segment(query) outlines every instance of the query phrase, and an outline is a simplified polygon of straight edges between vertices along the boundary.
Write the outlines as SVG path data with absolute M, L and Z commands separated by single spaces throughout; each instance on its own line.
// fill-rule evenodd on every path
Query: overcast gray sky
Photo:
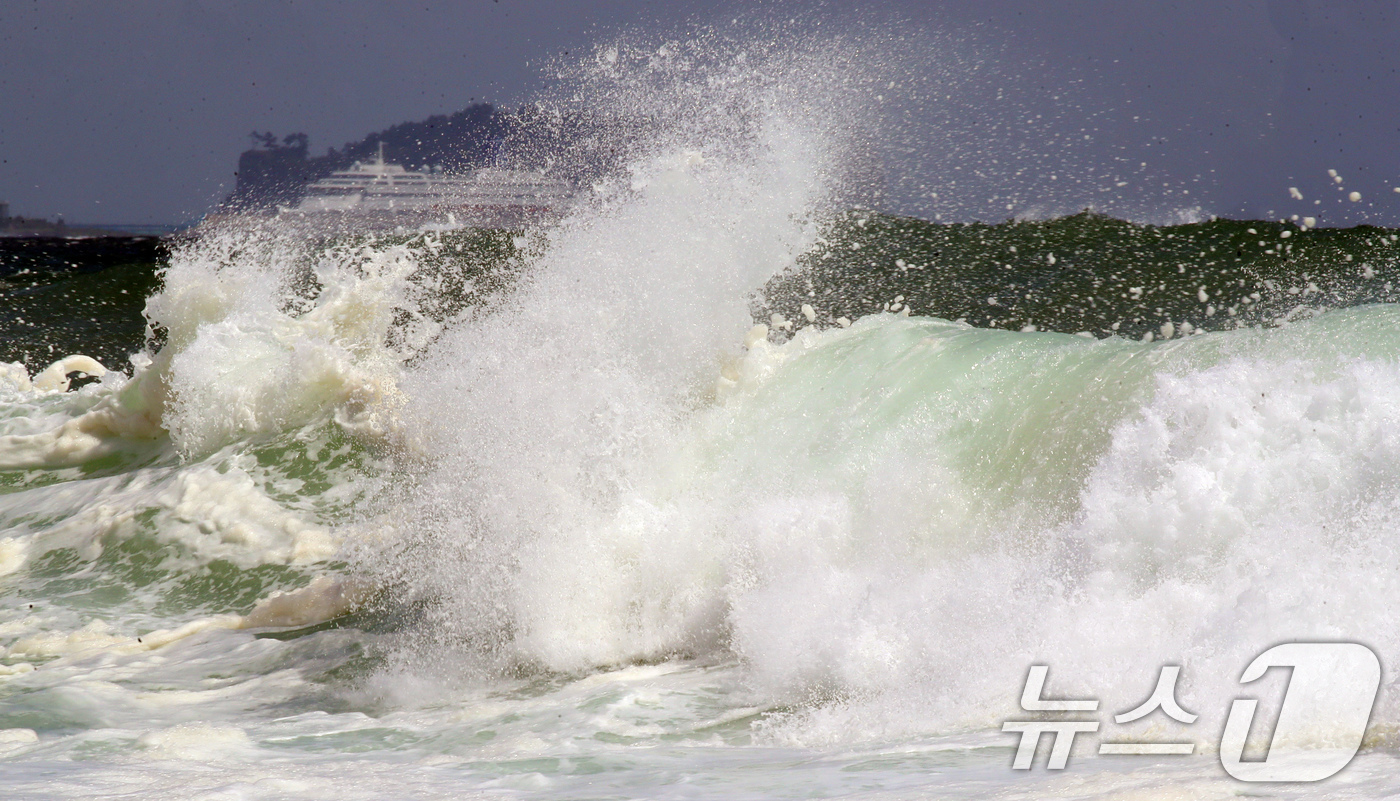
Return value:
M 959 166 L 941 157 L 944 136 L 907 143 L 915 155 L 896 167 L 906 184 L 934 186 L 972 162 L 1042 160 L 1045 174 L 1075 170 L 1096 186 L 1069 191 L 1040 180 L 1005 189 L 1014 180 L 983 169 L 982 184 L 960 183 L 970 199 L 950 206 L 920 201 L 914 191 L 902 203 L 908 211 L 988 218 L 1001 213 L 1002 194 L 1014 195 L 1015 214 L 1088 205 L 1147 219 L 1178 207 L 1229 216 L 1308 214 L 1333 224 L 1400 221 L 1400 106 L 1400 0 L 1039 0 L 984 0 L 971 3 L 767 3 L 763 14 L 800 8 L 837 26 L 852 19 L 899 19 L 934 32 L 948 32 L 994 62 L 957 117 L 929 115 L 958 129 Z M 739 12 L 740 3 L 532 0 L 381 2 L 252 0 L 133 0 L 121 3 L 68 0 L 5 0 L 0 6 L 0 198 L 19 214 L 111 223 L 174 222 L 196 217 L 227 192 L 249 131 L 306 132 L 316 153 L 395 123 L 458 110 L 476 99 L 513 107 L 538 90 L 543 59 L 583 47 L 620 28 L 671 29 L 690 21 L 722 21 Z M 1017 116 L 1055 118 L 1054 123 L 1001 126 L 993 137 L 978 127 L 980 97 L 1000 82 L 1018 98 Z M 1072 155 L 1046 133 L 1085 130 Z M 1336 169 L 1345 181 L 1335 185 L 1326 170 Z M 1305 200 L 1291 199 L 1288 187 L 1299 187 Z

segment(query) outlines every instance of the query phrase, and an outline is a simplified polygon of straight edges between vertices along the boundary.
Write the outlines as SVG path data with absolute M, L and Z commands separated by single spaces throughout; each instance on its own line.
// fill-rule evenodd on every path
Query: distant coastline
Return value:
M 10 215 L 8 203 L 0 202 L 0 238 L 65 238 L 166 236 L 182 230 L 185 226 L 172 225 L 110 224 L 68 223 L 61 217 L 54 221 L 48 219 Z

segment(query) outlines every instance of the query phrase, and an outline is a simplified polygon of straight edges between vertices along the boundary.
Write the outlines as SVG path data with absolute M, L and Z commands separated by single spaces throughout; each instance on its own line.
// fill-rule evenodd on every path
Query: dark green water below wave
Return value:
M 1065 333 L 1160 337 L 1167 321 L 1179 336 L 1185 321 L 1192 329 L 1219 330 L 1278 323 L 1322 310 L 1400 299 L 1400 247 L 1394 230 L 1365 226 L 1347 229 L 1309 229 L 1281 222 L 1217 220 L 1163 227 L 1139 225 L 1087 212 L 1054 220 L 979 224 L 945 224 L 852 211 L 830 224 L 819 245 L 766 287 L 765 300 L 755 305 L 755 318 L 766 320 L 775 311 L 799 326 L 807 323 L 800 307 L 810 304 L 822 325 L 908 305 L 914 315 L 965 321 L 975 326 L 1020 330 L 1027 326 Z
M 146 325 L 141 313 L 146 299 L 158 287 L 158 268 L 167 256 L 167 243 L 154 237 L 104 237 L 89 239 L 0 239 L 0 362 L 23 362 L 32 372 L 65 355 L 83 352 L 110 367 L 126 370 L 127 356 L 142 347 Z
M 1221 220 L 1170 226 L 1145 226 L 1089 213 L 1045 221 L 945 224 L 853 210 L 828 223 L 816 246 L 765 287 L 753 304 L 755 319 L 767 322 L 775 312 L 799 327 L 808 323 L 801 306 L 811 305 L 819 325 L 907 307 L 914 315 L 963 320 L 975 326 L 1018 330 L 1029 326 L 1058 332 L 1160 338 L 1166 322 L 1177 336 L 1185 329 L 1220 330 L 1284 322 L 1327 309 L 1400 300 L 1400 239 L 1394 230 L 1367 226 L 1345 229 L 1307 229 L 1291 223 Z M 145 344 L 144 300 L 158 287 L 170 244 L 157 238 L 108 238 L 80 240 L 0 239 L 0 361 L 21 361 L 33 372 L 62 355 L 81 352 L 119 369 Z M 442 235 L 437 251 L 423 253 L 423 270 L 440 286 L 429 311 L 445 319 L 482 296 L 463 293 L 464 278 L 505 273 L 516 252 L 509 232 L 464 231 Z

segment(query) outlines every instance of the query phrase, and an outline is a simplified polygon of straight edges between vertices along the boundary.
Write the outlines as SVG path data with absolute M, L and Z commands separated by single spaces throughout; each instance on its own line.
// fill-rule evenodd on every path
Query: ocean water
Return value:
M 1159 228 L 1092 214 L 994 224 L 941 225 L 867 210 L 860 202 L 859 115 L 836 100 L 861 80 L 847 44 L 736 52 L 707 42 L 647 49 L 599 47 L 543 105 L 582 99 L 655 112 L 631 132 L 626 169 L 599 180 L 567 220 L 542 230 L 397 232 L 312 240 L 264 221 L 167 241 L 3 243 L 0 408 L 0 777 L 7 798 L 914 798 L 1314 797 L 1318 785 L 1239 783 L 1222 770 L 1217 746 L 1232 699 L 1284 692 L 1280 675 L 1258 690 L 1238 682 L 1253 657 L 1284 641 L 1361 641 L 1381 659 L 1383 679 L 1360 755 L 1321 787 L 1330 798 L 1396 794 L 1397 527 L 1400 517 L 1400 322 L 1395 231 L 1208 219 Z M 1031 665 L 1049 665 L 1048 696 L 1100 700 L 1100 733 L 1080 736 L 1066 770 L 1012 769 L 1022 689 Z M 1175 697 L 1199 720 L 1111 721 L 1149 696 L 1163 665 L 1182 667 Z M 1098 741 L 1192 742 L 1191 756 L 1097 756 Z M 1296 746 L 1335 747 L 1338 721 L 1317 709 Z

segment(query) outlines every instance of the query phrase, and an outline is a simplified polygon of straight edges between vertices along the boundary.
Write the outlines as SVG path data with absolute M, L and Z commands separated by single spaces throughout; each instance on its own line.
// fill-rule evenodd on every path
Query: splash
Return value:
M 752 327 L 745 309 L 764 282 L 818 244 L 819 222 L 839 195 L 847 144 L 819 87 L 802 79 L 860 62 L 845 44 L 799 56 L 689 59 L 686 44 L 652 48 L 603 47 L 573 78 L 572 97 L 651 112 L 624 179 L 598 182 L 594 202 L 542 237 L 525 278 L 511 292 L 449 326 L 404 375 L 405 419 L 426 444 L 413 486 L 384 517 L 398 538 L 370 572 L 421 614 L 398 670 L 572 673 L 671 659 L 739 665 L 768 715 L 757 730 L 772 742 L 814 744 L 990 728 L 1012 713 L 1027 664 L 1051 662 L 1082 692 L 1128 708 L 1160 664 L 1188 660 L 1196 669 L 1185 685 L 1209 726 L 1218 724 L 1238 669 L 1263 648 L 1287 637 L 1368 637 L 1387 659 L 1397 645 L 1378 639 L 1371 594 L 1389 591 L 1373 569 L 1391 548 L 1381 533 L 1393 518 L 1389 393 L 1396 380 L 1389 306 L 1329 314 L 1278 332 L 1247 330 L 1155 344 L 1043 334 L 981 331 L 957 324 L 873 314 L 847 329 L 804 330 L 780 346 Z M 1301 581 L 1305 564 L 1322 575 Z
M 605 45 L 569 78 L 559 101 L 612 110 L 609 126 L 641 131 L 622 175 L 596 183 L 593 201 L 544 237 L 538 257 L 517 291 L 448 331 L 423 355 L 403 384 L 411 398 L 405 414 L 424 435 L 432 465 L 410 502 L 412 535 L 395 577 L 441 605 L 440 636 L 511 662 L 524 660 L 567 671 L 677 653 L 715 634 L 713 600 L 703 591 L 639 607 L 623 630 L 615 627 L 617 607 L 636 603 L 643 587 L 628 591 L 596 582 L 601 576 L 577 570 L 579 549 L 597 554 L 599 565 L 663 565 L 647 551 L 672 512 L 647 504 L 636 488 L 659 479 L 667 453 L 696 412 L 712 403 L 717 375 L 741 353 L 752 292 L 812 245 L 815 219 L 839 196 L 854 121 L 844 117 L 850 91 L 868 78 L 855 70 L 861 52 L 844 43 L 819 42 L 795 51 L 751 49 L 712 36 L 652 46 Z M 665 547 L 700 558 L 705 541 L 682 528 Z M 421 571 L 423 552 L 449 555 Z

